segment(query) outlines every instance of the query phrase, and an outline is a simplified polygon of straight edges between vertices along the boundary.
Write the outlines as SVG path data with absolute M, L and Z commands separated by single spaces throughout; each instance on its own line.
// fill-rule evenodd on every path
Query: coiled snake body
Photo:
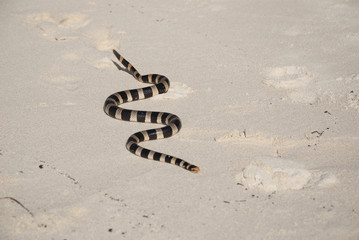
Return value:
M 168 92 L 170 84 L 168 78 L 162 75 L 157 74 L 141 75 L 139 73 L 129 62 L 120 55 L 117 51 L 113 50 L 113 52 L 122 65 L 139 81 L 145 83 L 151 83 L 155 85 L 147 87 L 117 92 L 107 98 L 104 105 L 104 110 L 106 114 L 113 118 L 126 121 L 150 123 L 158 123 L 166 125 L 165 127 L 146 130 L 132 134 L 127 141 L 126 146 L 127 150 L 136 155 L 147 159 L 165 162 L 176 165 L 193 172 L 197 173 L 200 169 L 196 166 L 189 163 L 179 158 L 144 148 L 137 144 L 141 142 L 151 140 L 161 139 L 170 137 L 180 131 L 181 127 L 181 121 L 179 117 L 173 114 L 164 112 L 140 111 L 121 108 L 119 105 L 128 102 L 140 100 Z

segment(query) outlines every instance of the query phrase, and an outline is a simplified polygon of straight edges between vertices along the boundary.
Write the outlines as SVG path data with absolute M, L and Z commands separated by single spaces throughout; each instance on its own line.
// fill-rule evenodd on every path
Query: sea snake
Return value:
M 156 74 L 142 75 L 125 59 L 115 50 L 112 51 L 121 64 L 140 82 L 153 84 L 152 86 L 141 88 L 117 92 L 109 96 L 104 103 L 104 112 L 109 116 L 113 118 L 126 121 L 163 124 L 167 126 L 159 128 L 146 130 L 132 134 L 127 141 L 126 146 L 127 150 L 136 155 L 147 159 L 164 162 L 179 166 L 192 172 L 197 173 L 200 169 L 196 166 L 189 163 L 179 158 L 144 148 L 137 144 L 141 142 L 151 140 L 161 139 L 170 137 L 180 131 L 181 127 L 181 121 L 179 117 L 173 114 L 165 112 L 158 112 L 134 110 L 125 109 L 118 106 L 121 104 L 148 98 L 167 92 L 170 86 L 168 78 L 162 75 Z

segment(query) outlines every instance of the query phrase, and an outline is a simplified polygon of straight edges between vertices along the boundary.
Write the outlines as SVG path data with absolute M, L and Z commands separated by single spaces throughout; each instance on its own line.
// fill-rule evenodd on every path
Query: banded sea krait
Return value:
M 146 87 L 117 92 L 109 96 L 106 100 L 104 106 L 104 110 L 106 114 L 113 118 L 126 121 L 163 124 L 165 125 L 164 127 L 146 130 L 132 134 L 127 141 L 126 146 L 127 150 L 136 155 L 147 159 L 164 162 L 176 165 L 193 172 L 197 173 L 200 169 L 196 166 L 189 163 L 179 158 L 144 148 L 138 145 L 141 142 L 151 140 L 161 139 L 170 137 L 180 131 L 181 127 L 181 121 L 179 117 L 173 114 L 165 112 L 144 111 L 138 110 L 131 110 L 118 107 L 123 103 L 146 99 L 161 94 L 166 93 L 170 87 L 170 83 L 167 77 L 157 74 L 142 75 L 125 59 L 116 51 L 112 50 L 114 54 L 119 61 L 134 77 L 134 78 L 143 83 L 148 83 L 154 85 Z

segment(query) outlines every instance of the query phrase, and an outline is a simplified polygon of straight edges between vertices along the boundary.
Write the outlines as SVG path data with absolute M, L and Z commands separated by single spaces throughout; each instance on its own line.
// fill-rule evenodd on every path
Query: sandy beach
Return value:
M 47 1 L 5 1 L 0 2 L 0 68 L 1 95 L 0 110 L 0 240 L 51 239 L 57 240 L 86 239 L 154 239 L 159 240 L 216 239 L 359 239 L 359 2 L 340 0 L 297 1 L 291 0 L 247 1 L 242 0 L 120 1 Z M 125 144 L 130 134 L 160 125 L 115 120 L 105 114 L 103 108 L 105 99 L 114 92 L 149 86 L 135 80 L 132 76 L 114 65 L 114 48 L 143 74 L 155 73 L 167 76 L 171 83 L 170 90 L 165 94 L 148 99 L 124 104 L 125 109 L 171 112 L 182 119 L 182 130 L 172 137 L 139 144 L 144 147 L 179 157 L 200 167 L 199 173 L 192 173 L 173 165 L 139 158 L 126 150 Z

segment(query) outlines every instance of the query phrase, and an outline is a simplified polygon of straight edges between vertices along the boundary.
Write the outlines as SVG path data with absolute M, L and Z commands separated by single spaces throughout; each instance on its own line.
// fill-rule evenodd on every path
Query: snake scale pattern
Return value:
M 147 159 L 164 162 L 179 166 L 196 174 L 200 169 L 196 166 L 189 163 L 179 158 L 144 148 L 138 145 L 140 142 L 166 138 L 170 137 L 180 131 L 181 127 L 181 121 L 179 117 L 173 114 L 165 112 L 144 111 L 125 109 L 118 106 L 124 103 L 145 99 L 167 92 L 170 86 L 168 78 L 162 75 L 156 74 L 142 75 L 125 59 L 115 50 L 112 51 L 119 61 L 139 82 L 153 84 L 152 86 L 141 88 L 117 92 L 109 96 L 106 100 L 104 106 L 104 110 L 107 115 L 113 118 L 126 121 L 150 123 L 164 124 L 164 127 L 146 130 L 132 134 L 127 141 L 126 146 L 127 150 L 136 155 Z

